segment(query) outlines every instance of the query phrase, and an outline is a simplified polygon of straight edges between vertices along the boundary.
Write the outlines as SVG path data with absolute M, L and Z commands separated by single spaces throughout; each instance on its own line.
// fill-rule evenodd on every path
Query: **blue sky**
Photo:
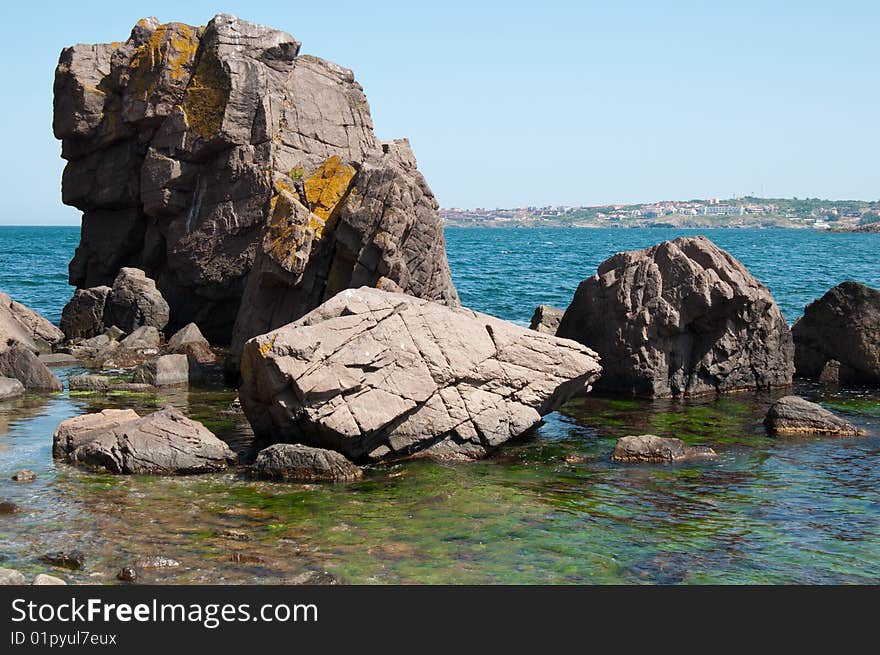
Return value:
M 51 135 L 51 93 L 54 68 L 61 48 L 72 43 L 123 40 L 139 17 L 153 14 L 161 20 L 202 24 L 221 11 L 288 31 L 304 44 L 302 50 L 352 68 L 367 94 L 380 138 L 410 137 L 423 171 L 443 207 L 494 207 L 554 204 L 578 205 L 742 195 L 878 199 L 880 195 L 880 39 L 876 39 L 880 5 L 870 2 L 501 2 L 363 2 L 221 2 L 33 2 L 5 4 L 5 33 L 0 45 L 4 120 L 0 121 L 4 151 L 0 172 L 0 224 L 77 224 L 79 213 L 60 204 L 61 147 Z

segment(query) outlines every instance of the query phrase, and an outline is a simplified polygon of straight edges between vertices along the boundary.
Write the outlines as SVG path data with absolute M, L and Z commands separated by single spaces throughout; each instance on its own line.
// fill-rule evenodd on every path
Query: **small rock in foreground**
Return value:
M 35 576 L 32 584 L 38 586 L 61 585 L 65 585 L 67 584 L 63 579 L 53 576 L 45 574 L 39 574 Z
M 645 435 L 632 435 L 623 437 L 618 440 L 612 453 L 611 460 L 619 462 L 677 462 L 717 458 L 717 454 L 713 449 L 703 446 L 687 446 L 681 439 L 647 434 Z
M 6 400 L 18 397 L 25 393 L 24 385 L 18 380 L 14 378 L 4 377 L 0 377 L 0 400 Z
M 290 481 L 314 481 L 321 480 L 342 482 L 356 480 L 363 476 L 361 469 L 341 454 L 334 451 L 297 444 L 276 444 L 259 451 L 253 468 L 259 477 Z
M 0 585 L 22 585 L 26 584 L 26 578 L 19 572 L 15 570 L 6 568 L 0 568 Z

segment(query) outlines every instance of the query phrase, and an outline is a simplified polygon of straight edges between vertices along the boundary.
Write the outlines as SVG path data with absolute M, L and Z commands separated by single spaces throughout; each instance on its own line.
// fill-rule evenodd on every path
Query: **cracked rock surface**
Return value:
M 62 201 L 83 211 L 81 240 L 69 268 L 70 283 L 82 289 L 111 284 L 122 267 L 141 268 L 155 283 L 170 307 L 169 334 L 193 322 L 211 343 L 230 344 L 234 325 L 238 349 L 246 339 L 299 318 L 341 289 L 362 284 L 380 285 L 451 304 L 458 302 L 449 272 L 438 206 L 405 140 L 382 142 L 375 136 L 366 95 L 350 70 L 314 56 L 299 54 L 300 43 L 286 33 L 220 13 L 202 27 L 142 19 L 124 42 L 74 45 L 62 51 L 55 75 L 53 128 L 67 162 L 62 181 Z
M 100 468 L 116 474 L 190 474 L 220 471 L 236 461 L 236 456 L 223 441 L 218 438 L 200 423 L 187 418 L 177 408 L 167 407 L 141 418 L 132 410 L 105 410 L 99 413 L 80 416 L 65 420 L 56 428 L 53 451 L 55 456 L 64 458 L 74 464 L 91 468 Z
M 602 358 L 603 376 L 596 386 L 597 390 L 651 397 L 665 397 L 751 389 L 762 389 L 791 385 L 794 370 L 792 334 L 769 290 L 750 274 L 742 264 L 705 237 L 681 237 L 643 250 L 618 253 L 601 264 L 596 275 L 582 281 L 560 324 L 557 336 L 576 340 L 596 350 Z
M 364 287 L 342 292 L 296 322 L 247 341 L 242 359 L 241 404 L 257 436 L 273 442 L 293 442 L 335 450 L 358 462 L 413 455 L 455 459 L 473 459 L 538 425 L 542 417 L 576 394 L 586 393 L 602 371 L 596 353 L 578 343 L 535 332 L 464 308 L 455 308 L 401 294 Z

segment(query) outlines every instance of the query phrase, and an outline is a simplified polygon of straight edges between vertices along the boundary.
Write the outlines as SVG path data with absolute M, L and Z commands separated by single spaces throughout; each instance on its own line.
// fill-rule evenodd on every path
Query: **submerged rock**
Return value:
M 535 310 L 531 319 L 529 328 L 536 331 L 548 334 L 555 335 L 564 314 L 563 310 L 547 305 L 538 305 Z
M 619 462 L 677 462 L 710 459 L 716 458 L 717 454 L 712 448 L 701 446 L 688 446 L 680 439 L 647 434 L 643 435 L 630 435 L 618 439 L 610 459 Z
M 130 333 L 141 327 L 148 326 L 160 331 L 166 326 L 169 320 L 169 305 L 156 287 L 156 282 L 138 268 L 124 267 L 119 270 L 106 301 L 104 320 L 106 326 L 116 326 L 125 332 Z
M 437 204 L 404 141 L 381 143 L 375 136 L 366 97 L 351 71 L 310 55 L 298 55 L 300 45 L 291 35 L 220 13 L 203 28 L 148 19 L 139 21 L 126 42 L 75 46 L 63 50 L 55 74 L 53 128 L 67 162 L 62 183 L 62 201 L 83 210 L 82 238 L 70 267 L 70 282 L 80 288 L 111 284 L 121 267 L 138 266 L 155 279 L 171 310 L 172 331 L 194 321 L 212 343 L 229 343 L 237 316 L 239 342 L 301 316 L 346 286 L 389 284 L 403 291 L 456 304 L 457 300 L 449 272 Z M 239 312 L 246 284 L 250 302 Z
M 865 433 L 849 422 L 817 404 L 796 396 L 786 396 L 776 401 L 769 409 L 764 420 L 764 424 L 771 433 L 784 436 L 795 436 L 801 434 L 830 434 L 840 436 L 857 436 Z
M 70 461 L 75 464 L 104 469 L 114 474 L 189 474 L 210 472 L 223 470 L 236 461 L 236 456 L 223 441 L 219 439 L 200 423 L 187 418 L 178 410 L 172 407 L 167 407 L 143 418 L 77 433 L 73 441 L 78 444 L 74 449 L 67 448 Z M 105 419 L 96 417 L 95 422 L 100 423 Z
M 796 374 L 803 378 L 847 385 L 880 386 L 880 291 L 852 281 L 846 281 L 835 287 L 807 306 L 803 315 L 792 328 L 795 347 Z
M 105 329 L 105 309 L 108 297 L 111 291 L 110 286 L 100 286 L 91 288 L 76 290 L 72 298 L 63 308 L 60 325 L 67 340 L 82 339 L 88 339 L 103 333 Z
M 133 567 L 127 566 L 121 568 L 116 577 L 118 580 L 126 582 L 135 582 L 138 577 L 137 570 Z
M 574 339 L 596 350 L 603 359 L 604 374 L 595 387 L 599 390 L 651 397 L 663 397 L 749 389 L 762 389 L 790 385 L 793 374 L 793 346 L 790 330 L 768 289 L 758 282 L 738 261 L 704 237 L 681 237 L 643 250 L 618 253 L 600 265 L 597 274 L 581 282 L 559 326 L 557 336 Z
M 254 464 L 254 470 L 259 477 L 291 481 L 317 481 L 321 480 L 342 482 L 355 480 L 362 477 L 362 470 L 339 452 L 297 444 L 275 444 L 260 451 Z
M 0 377 L 0 401 L 11 399 L 21 396 L 26 392 L 24 386 L 18 379 L 7 377 Z
M 52 373 L 39 359 L 35 353 L 28 347 L 18 343 L 14 343 L 4 348 L 0 344 L 0 376 L 17 379 L 27 390 L 42 391 L 61 391 L 63 386 L 59 378 Z
M 81 570 L 85 565 L 86 558 L 84 553 L 78 550 L 64 551 L 48 553 L 38 558 L 41 562 L 61 568 L 72 570 Z
M 30 482 L 36 480 L 37 476 L 35 472 L 31 470 L 27 469 L 22 469 L 14 473 L 11 477 L 12 481 L 21 483 Z
M 242 360 L 241 404 L 257 436 L 272 441 L 297 442 L 338 451 L 354 461 L 407 455 L 418 455 L 442 458 L 474 458 L 537 425 L 544 415 L 575 395 L 587 392 L 601 371 L 596 354 L 580 344 L 531 331 L 473 311 L 364 287 L 345 291 L 296 322 L 247 342 Z
M 71 391 L 91 391 L 106 392 L 110 387 L 112 379 L 106 376 L 86 374 L 87 375 L 72 376 L 68 378 L 68 386 Z
M 141 365 L 136 369 L 133 378 L 133 382 L 151 385 L 158 387 L 185 386 L 189 385 L 189 362 L 186 354 L 162 355 L 156 359 Z

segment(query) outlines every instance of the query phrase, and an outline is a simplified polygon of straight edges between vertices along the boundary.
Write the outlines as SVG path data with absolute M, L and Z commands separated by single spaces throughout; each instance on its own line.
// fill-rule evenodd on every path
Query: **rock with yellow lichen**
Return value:
M 194 322 L 212 343 L 236 343 L 305 314 L 339 290 L 353 284 L 390 288 L 452 304 L 459 302 L 450 278 L 436 202 L 405 142 L 381 143 L 375 136 L 366 97 L 350 70 L 313 56 L 299 55 L 299 43 L 287 33 L 221 14 L 202 27 L 142 19 L 125 42 L 74 46 L 63 50 L 56 72 L 53 128 L 67 163 L 63 178 L 63 201 L 83 211 L 82 237 L 70 267 L 70 283 L 82 289 L 111 283 L 122 266 L 142 268 L 154 280 L 171 307 L 169 332 Z

